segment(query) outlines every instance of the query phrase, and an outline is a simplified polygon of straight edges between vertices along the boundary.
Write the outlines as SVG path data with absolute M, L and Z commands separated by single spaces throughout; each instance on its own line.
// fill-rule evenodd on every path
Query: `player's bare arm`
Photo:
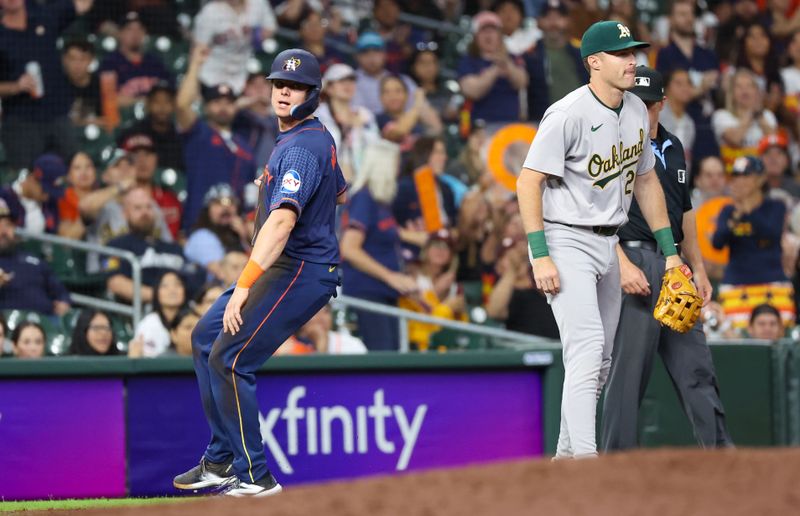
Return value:
M 713 293 L 711 284 L 705 268 L 697 237 L 696 220 L 695 211 L 692 209 L 684 213 L 682 221 L 682 226 L 684 237 L 682 244 L 682 250 L 685 258 L 688 262 L 693 272 L 693 280 L 697 288 L 698 292 L 703 299 L 704 306 L 710 301 Z
M 525 231 L 529 236 L 529 240 L 542 240 L 537 245 L 544 242 L 544 226 L 542 204 L 542 194 L 544 183 L 547 178 L 547 174 L 529 169 L 523 168 L 517 180 L 517 193 L 520 212 Z M 533 255 L 532 266 L 537 289 L 544 293 L 557 294 L 560 288 L 558 271 L 555 264 L 549 255 L 539 256 L 532 250 Z M 546 242 L 542 251 L 546 253 Z
M 650 295 L 651 292 L 649 283 L 644 272 L 629 259 L 623 250 L 621 244 L 616 244 L 616 252 L 620 266 L 620 280 L 622 289 L 626 294 L 639 295 Z
M 664 193 L 655 170 L 651 169 L 647 172 L 638 176 L 634 184 L 634 194 L 641 209 L 643 216 L 656 237 L 657 241 L 665 228 L 669 234 L 669 242 L 671 240 L 674 253 L 674 242 L 671 235 L 670 223 L 668 218 Z M 666 258 L 666 268 L 679 267 L 683 262 L 677 253 L 667 256 L 671 250 L 662 245 Z
M 234 335 L 239 331 L 242 320 L 241 311 L 248 299 L 251 284 L 245 276 L 255 275 L 256 279 L 262 273 L 271 267 L 282 253 L 297 220 L 297 213 L 289 207 L 272 210 L 263 227 L 259 232 L 249 261 L 226 307 L 223 319 L 223 331 Z

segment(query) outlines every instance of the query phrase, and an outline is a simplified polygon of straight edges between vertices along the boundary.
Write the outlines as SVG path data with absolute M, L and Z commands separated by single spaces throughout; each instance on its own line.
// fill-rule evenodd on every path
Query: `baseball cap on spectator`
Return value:
M 476 34 L 485 28 L 489 27 L 493 27 L 499 30 L 502 28 L 502 22 L 499 16 L 495 13 L 491 11 L 482 11 L 475 15 L 472 20 L 472 32 Z
M 323 86 L 326 86 L 332 82 L 334 82 L 350 78 L 355 79 L 355 70 L 350 66 L 343 63 L 336 63 L 329 66 L 322 78 Z
M 152 98 L 156 93 L 163 92 L 167 93 L 171 96 L 174 96 L 176 93 L 175 89 L 169 82 L 164 80 L 160 80 L 155 84 L 150 89 L 147 94 L 148 99 Z
M 144 25 L 138 12 L 134 11 L 129 11 L 123 15 L 120 19 L 118 23 L 119 28 L 121 29 L 125 27 L 131 23 L 139 23 Z
M 764 170 L 762 161 L 760 159 L 753 156 L 740 156 L 734 161 L 731 172 L 732 176 L 760 175 Z
M 239 202 L 235 192 L 230 185 L 223 183 L 218 183 L 210 188 L 206 193 L 203 199 L 203 205 L 207 206 L 216 201 L 223 205 L 229 205 L 238 206 Z
M 556 11 L 564 16 L 568 15 L 568 8 L 562 1 L 558 0 L 548 0 L 540 9 L 539 13 L 539 17 L 544 17 L 552 11 Z
M 593 24 L 587 29 L 582 38 L 581 45 L 581 57 L 584 59 L 591 55 L 602 52 L 613 52 L 628 49 L 632 49 L 650 47 L 649 43 L 638 41 L 633 39 L 629 28 L 620 22 L 614 21 L 601 21 Z
M 788 151 L 788 140 L 785 134 L 781 133 L 775 133 L 764 136 L 760 141 L 758 147 L 759 155 L 763 155 L 769 148 L 778 147 L 785 151 Z
M 135 151 L 143 150 L 151 152 L 155 152 L 155 146 L 153 140 L 149 135 L 142 133 L 135 133 L 126 137 L 122 142 L 121 148 L 128 153 L 137 152 Z
M 664 82 L 662 74 L 656 70 L 645 66 L 638 66 L 635 70 L 635 79 L 634 86 L 630 91 L 636 95 L 642 100 L 646 102 L 658 102 L 664 100 Z
M 34 161 L 31 175 L 39 181 L 43 189 L 51 199 L 57 199 L 63 196 L 64 190 L 63 183 L 63 179 L 67 172 L 67 167 L 61 157 L 55 154 L 49 153 L 40 156 Z
M 358 38 L 356 44 L 356 52 L 362 52 L 370 50 L 386 50 L 386 45 L 382 37 L 375 32 L 368 31 L 361 34 Z
M 236 102 L 237 96 L 231 87 L 226 84 L 219 84 L 215 86 L 202 86 L 202 95 L 205 102 L 210 102 L 222 98 L 227 98 L 233 102 Z

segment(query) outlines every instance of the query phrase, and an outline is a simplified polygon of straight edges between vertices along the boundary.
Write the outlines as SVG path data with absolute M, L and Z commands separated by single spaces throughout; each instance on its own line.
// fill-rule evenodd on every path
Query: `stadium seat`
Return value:
M 479 280 L 477 281 L 465 281 L 458 283 L 462 286 L 466 302 L 470 307 L 475 306 L 481 306 L 483 303 L 483 283 Z
M 123 352 L 127 352 L 129 342 L 134 338 L 134 329 L 130 319 L 119 315 L 110 315 L 112 325 L 117 342 L 117 348 Z
M 54 315 L 46 315 L 31 311 L 19 310 L 10 310 L 4 312 L 9 333 L 22 323 L 27 321 L 39 324 L 43 329 L 47 338 L 46 349 L 46 353 L 52 355 L 63 355 L 68 351 L 70 343 L 70 333 L 66 332 L 59 317 Z
M 175 193 L 181 201 L 185 200 L 187 193 L 187 181 L 185 172 L 170 168 L 163 168 L 156 171 L 154 178 L 154 182 L 163 188 L 169 189 Z
M 431 336 L 429 349 L 434 351 L 453 350 L 468 350 L 485 349 L 489 346 L 488 338 L 480 335 L 444 328 L 433 334 Z

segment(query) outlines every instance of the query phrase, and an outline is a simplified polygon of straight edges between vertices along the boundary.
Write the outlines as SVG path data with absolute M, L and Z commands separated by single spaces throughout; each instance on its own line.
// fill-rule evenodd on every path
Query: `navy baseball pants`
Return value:
M 323 307 L 335 293 L 338 282 L 338 272 L 335 265 L 319 264 L 298 260 L 283 255 L 254 283 L 242 312 L 243 323 L 235 336 L 222 332 L 224 311 L 235 287 L 227 289 L 199 321 L 192 334 L 193 357 L 204 411 L 213 435 L 204 455 L 212 463 L 223 463 L 233 459 L 233 470 L 241 481 L 252 483 L 265 476 L 268 471 L 259 425 L 259 411 L 256 395 L 256 372 L 287 338 L 295 332 Z

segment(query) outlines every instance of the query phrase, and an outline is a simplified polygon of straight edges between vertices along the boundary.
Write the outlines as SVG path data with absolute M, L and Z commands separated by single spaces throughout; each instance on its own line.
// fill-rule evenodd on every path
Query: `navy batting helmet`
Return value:
M 321 76 L 319 63 L 314 55 L 307 51 L 300 49 L 287 49 L 278 54 L 272 64 L 270 74 L 266 79 L 271 80 L 285 80 L 312 86 L 304 103 L 292 107 L 291 112 L 292 118 L 302 120 L 314 113 L 318 106 L 321 86 Z

